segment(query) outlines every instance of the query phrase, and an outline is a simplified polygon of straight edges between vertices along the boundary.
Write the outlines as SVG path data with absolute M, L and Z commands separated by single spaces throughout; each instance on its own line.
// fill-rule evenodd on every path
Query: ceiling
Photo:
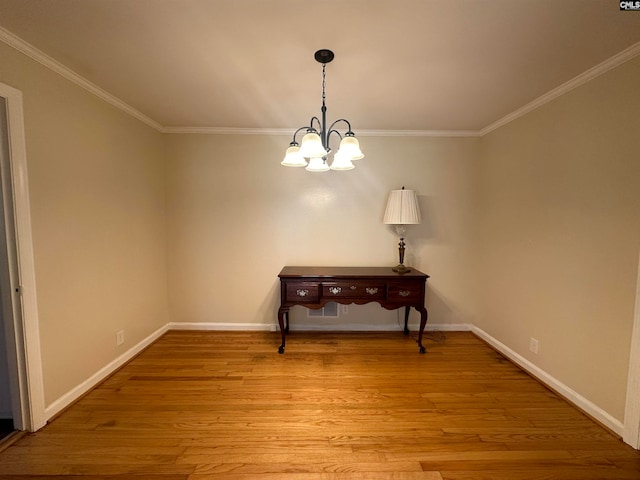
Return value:
M 478 132 L 591 68 L 640 42 L 640 13 L 619 11 L 619 1 L 607 0 L 319 0 L 312 2 L 293 0 L 0 0 L 0 26 L 164 127 L 185 127 L 293 130 L 321 113 L 322 66 L 312 57 L 317 49 L 328 48 L 335 52 L 335 60 L 326 66 L 326 96 L 328 121 L 347 117 L 356 131 L 439 131 Z

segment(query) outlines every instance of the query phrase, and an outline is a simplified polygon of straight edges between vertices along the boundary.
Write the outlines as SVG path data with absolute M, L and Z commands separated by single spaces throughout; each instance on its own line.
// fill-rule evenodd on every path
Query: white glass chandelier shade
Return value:
M 347 158 L 352 161 L 362 159 L 364 156 L 360 149 L 358 139 L 354 136 L 345 136 L 341 141 L 338 151 L 335 155 L 342 154 Z
M 307 162 L 304 157 L 300 153 L 300 146 L 290 146 L 287 150 L 284 158 L 280 165 L 295 167 L 307 167 Z
M 303 136 L 301 143 L 300 149 L 300 153 L 303 157 L 312 159 L 310 158 L 324 157 L 328 153 L 322 143 L 321 138 L 317 133 L 313 132 L 309 132 Z
M 340 149 L 335 155 L 332 163 L 330 167 L 331 170 L 342 171 L 350 170 L 355 168 L 350 158 L 344 155 L 340 155 Z
M 412 190 L 405 190 L 403 186 L 403 190 L 395 190 L 390 193 L 385 212 L 383 222 L 384 224 L 403 225 L 417 224 L 421 223 L 421 216 L 416 193 Z
M 312 172 L 325 172 L 331 169 L 322 157 L 314 157 L 310 159 L 310 160 L 306 170 Z

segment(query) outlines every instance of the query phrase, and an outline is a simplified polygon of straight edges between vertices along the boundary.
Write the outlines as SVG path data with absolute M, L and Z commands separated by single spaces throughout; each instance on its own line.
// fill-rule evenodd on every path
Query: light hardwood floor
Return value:
M 285 355 L 278 355 L 279 333 L 170 332 L 40 431 L 26 436 L 0 454 L 0 479 L 64 478 L 157 480 L 250 479 L 254 480 L 367 479 L 415 480 L 630 479 L 640 479 L 640 453 L 631 448 L 509 362 L 469 332 L 446 332 L 446 340 L 424 342 L 429 353 L 420 356 L 414 339 L 399 333 L 290 333 Z

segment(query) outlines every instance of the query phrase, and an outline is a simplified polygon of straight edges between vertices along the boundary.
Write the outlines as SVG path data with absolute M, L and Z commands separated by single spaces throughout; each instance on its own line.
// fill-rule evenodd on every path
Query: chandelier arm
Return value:
M 323 125 L 321 121 L 318 117 L 315 116 L 311 118 L 310 123 L 308 129 L 312 129 L 318 133 L 322 132 L 323 128 Z M 317 129 L 315 129 L 313 125 L 314 121 L 314 119 L 317 123 L 319 128 Z
M 346 133 L 348 136 L 349 134 L 353 135 L 353 133 L 351 129 L 351 126 L 349 121 L 343 118 L 342 118 L 335 121 L 330 125 L 329 130 L 330 131 L 335 131 L 333 127 L 340 122 L 344 122 L 347 124 L 348 130 Z
M 296 137 L 299 132 L 303 130 L 308 130 L 309 127 L 308 126 L 305 126 L 298 128 L 293 135 L 293 138 L 291 144 L 290 142 L 290 146 L 297 146 L 298 144 L 296 140 Z
M 335 129 L 330 129 L 327 134 L 327 148 L 330 153 L 331 150 L 329 146 L 329 140 L 332 134 L 334 133 L 338 135 L 341 140 L 343 138 L 339 131 Z

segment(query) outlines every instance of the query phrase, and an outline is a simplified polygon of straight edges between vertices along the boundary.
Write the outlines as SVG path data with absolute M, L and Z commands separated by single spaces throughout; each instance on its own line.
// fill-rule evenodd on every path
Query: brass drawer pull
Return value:
M 374 294 L 378 293 L 378 288 L 370 288 L 368 287 L 365 289 L 366 293 L 367 293 L 371 295 L 376 295 Z
M 401 297 L 408 297 L 411 293 L 410 291 L 406 290 L 401 290 L 398 292 Z
M 342 290 L 341 287 L 330 287 L 329 290 L 329 292 L 335 295 L 341 293 Z
M 356 290 L 358 288 L 354 285 L 353 285 L 349 288 L 352 290 Z
M 296 292 L 299 297 L 304 297 L 309 295 L 309 290 L 307 289 L 298 289 Z

